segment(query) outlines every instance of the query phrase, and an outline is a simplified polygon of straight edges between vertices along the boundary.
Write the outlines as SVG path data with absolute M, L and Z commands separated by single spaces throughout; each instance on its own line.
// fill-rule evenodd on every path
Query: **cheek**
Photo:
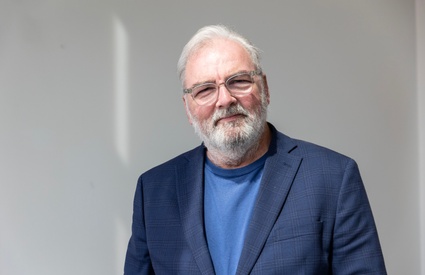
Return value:
M 190 115 L 191 113 L 192 118 L 200 122 L 202 122 L 211 118 L 214 112 L 214 108 L 212 107 L 208 107 L 204 106 L 202 107 L 197 105 L 193 105 L 193 104 L 188 106 L 187 111 Z
M 241 97 L 239 101 L 242 107 L 250 111 L 259 108 L 261 105 L 261 98 L 259 93 L 252 93 L 242 98 Z

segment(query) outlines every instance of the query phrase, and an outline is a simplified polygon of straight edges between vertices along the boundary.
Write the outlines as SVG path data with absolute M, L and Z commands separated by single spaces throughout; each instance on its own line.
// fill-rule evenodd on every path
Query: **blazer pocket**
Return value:
M 272 230 L 268 241 L 269 243 L 289 240 L 297 238 L 308 238 L 309 236 L 313 238 L 317 238 L 317 235 L 321 236 L 323 231 L 323 221 L 307 221 L 293 220 L 285 222 L 286 223 L 282 225 L 276 225 L 274 229 Z M 316 237 L 312 236 L 316 235 Z

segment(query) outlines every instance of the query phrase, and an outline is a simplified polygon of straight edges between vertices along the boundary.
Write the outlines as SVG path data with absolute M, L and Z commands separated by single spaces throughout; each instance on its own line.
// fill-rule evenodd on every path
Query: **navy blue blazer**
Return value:
M 273 135 L 269 150 L 269 156 L 266 161 L 260 188 L 238 265 L 237 274 L 386 274 L 384 262 L 372 213 L 357 165 L 352 159 L 325 148 L 306 142 L 289 138 L 270 125 Z M 202 145 L 148 171 L 140 176 L 135 193 L 132 232 L 128 247 L 124 269 L 125 275 L 154 274 L 214 274 L 214 267 L 209 253 L 204 224 L 204 195 L 203 174 L 205 149 Z

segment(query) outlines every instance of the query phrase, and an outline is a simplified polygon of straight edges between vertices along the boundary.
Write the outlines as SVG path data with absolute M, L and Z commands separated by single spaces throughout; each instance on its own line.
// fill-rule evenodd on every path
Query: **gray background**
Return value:
M 202 1 L 186 0 L 179 3 L 170 1 L 0 0 L 0 274 L 66 274 L 121 274 L 131 224 L 132 202 L 136 181 L 140 173 L 200 143 L 186 119 L 175 67 L 182 47 L 197 29 L 207 24 L 225 23 L 244 34 L 263 50 L 263 67 L 268 77 L 271 94 L 269 121 L 290 136 L 315 142 L 353 157 L 359 164 L 376 220 L 389 274 L 421 274 L 421 226 L 424 222 L 420 198 L 424 188 L 419 161 L 424 148 L 423 103 L 423 67 L 418 66 L 423 49 L 416 52 L 424 28 L 416 25 L 415 13 L 423 18 L 425 13 L 417 11 L 414 0 L 368 0 Z

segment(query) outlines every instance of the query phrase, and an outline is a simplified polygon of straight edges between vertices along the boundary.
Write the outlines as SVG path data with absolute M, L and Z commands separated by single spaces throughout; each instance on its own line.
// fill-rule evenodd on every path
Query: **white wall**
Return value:
M 423 92 L 418 94 L 416 55 L 415 0 L 368 0 L 336 1 L 293 0 L 264 2 L 252 1 L 184 1 L 179 5 L 158 1 L 0 0 L 0 274 L 36 275 L 63 274 L 121 274 L 127 242 L 130 234 L 132 198 L 137 178 L 141 172 L 199 144 L 185 117 L 175 67 L 181 48 L 198 28 L 207 24 L 220 23 L 228 24 L 247 36 L 264 51 L 264 69 L 267 74 L 271 91 L 270 121 L 287 134 L 321 144 L 351 156 L 359 163 L 376 219 L 389 274 L 420 274 L 420 226 L 421 216 L 419 195 L 420 189 L 419 148 L 424 145 L 418 135 L 424 131 L 417 114 L 423 111 Z
M 418 144 L 419 160 L 419 190 L 420 218 L 421 225 L 420 228 L 420 232 L 422 232 L 420 241 L 422 262 L 421 267 L 421 274 L 425 274 L 425 264 L 424 260 L 425 254 L 425 184 L 425 108 L 425 0 L 416 0 L 416 4 L 415 8 L 416 12 L 416 38 L 417 60 L 417 80 L 418 102 L 418 118 L 419 140 Z

